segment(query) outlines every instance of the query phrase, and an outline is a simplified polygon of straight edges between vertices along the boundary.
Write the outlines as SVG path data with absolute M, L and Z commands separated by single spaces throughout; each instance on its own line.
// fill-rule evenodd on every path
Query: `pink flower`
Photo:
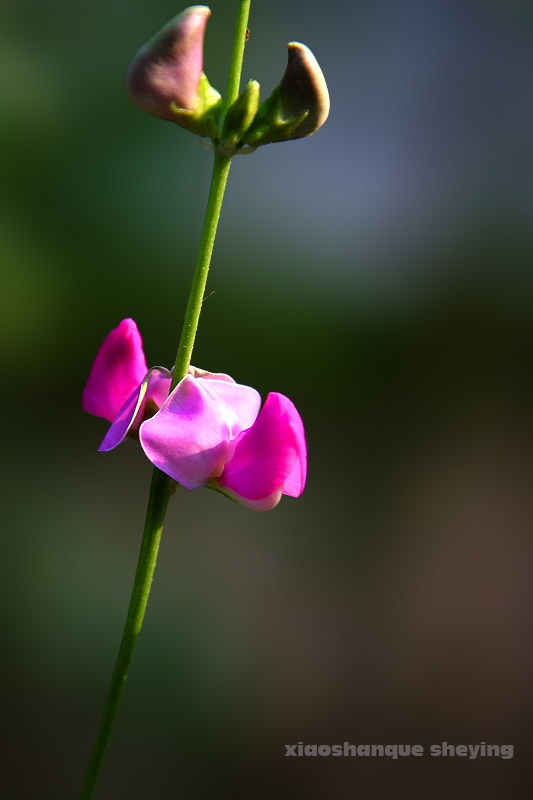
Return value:
M 191 367 L 187 376 L 169 393 L 172 373 L 161 367 L 147 369 L 140 335 L 134 321 L 124 320 L 106 337 L 97 355 L 83 394 L 82 406 L 89 413 L 104 417 L 112 423 L 99 449 L 105 451 L 113 449 L 129 435 L 137 435 L 144 452 L 153 464 L 189 490 L 206 485 L 253 509 L 268 510 L 278 503 L 282 494 L 298 497 L 304 490 L 306 475 L 306 446 L 302 421 L 292 402 L 282 394 L 270 392 L 262 409 L 259 393 L 251 387 L 238 384 L 228 375 L 210 373 Z

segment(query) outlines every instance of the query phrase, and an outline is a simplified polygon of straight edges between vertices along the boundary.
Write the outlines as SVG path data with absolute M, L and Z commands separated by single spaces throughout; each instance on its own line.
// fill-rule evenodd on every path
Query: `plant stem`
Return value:
M 230 106 L 236 99 L 239 93 L 247 29 L 251 0 L 240 0 L 240 5 L 237 18 L 231 61 L 229 72 L 226 96 L 224 102 L 224 112 L 226 112 Z
M 143 536 L 127 618 L 100 725 L 80 794 L 80 800 L 88 800 L 92 797 L 109 743 L 131 662 L 136 641 L 141 628 L 147 604 L 156 563 L 165 515 L 169 499 L 178 484 L 155 467 L 153 474 Z
M 145 524 L 141 546 L 127 618 L 100 725 L 80 794 L 78 800 L 90 800 L 93 795 L 111 737 L 138 635 L 142 626 L 152 582 L 168 503 L 178 484 L 155 467 L 153 473 Z M 193 279 L 174 370 L 171 389 L 187 374 L 197 329 L 225 189 L 232 158 L 217 155 L 214 162 L 212 179 L 197 262 Z M 228 82 L 228 90 L 224 105 L 224 114 L 238 95 L 246 35 L 247 24 L 251 0 L 240 0 Z
M 214 165 L 201 242 L 183 327 L 174 369 L 171 390 L 186 376 L 189 367 L 203 301 L 208 273 L 227 180 L 231 164 L 231 157 L 215 155 Z M 237 97 L 239 92 L 246 35 L 251 0 L 240 0 L 226 94 L 224 102 L 223 117 Z
M 211 184 L 199 252 L 190 293 L 172 379 L 171 390 L 186 376 L 189 367 L 203 301 L 208 273 L 226 184 L 231 164 L 231 158 L 215 155 Z

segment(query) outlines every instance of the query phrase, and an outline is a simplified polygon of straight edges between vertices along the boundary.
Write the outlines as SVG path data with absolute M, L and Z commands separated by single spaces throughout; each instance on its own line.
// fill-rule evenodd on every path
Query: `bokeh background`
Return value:
M 420 798 L 531 798 L 532 638 L 532 417 L 533 5 L 515 0 L 341 0 L 330 7 L 314 0 L 253 0 L 243 79 L 259 79 L 266 97 L 284 72 L 286 42 L 300 39 L 313 49 L 328 80 L 333 106 L 328 124 L 311 139 L 261 148 L 232 167 L 193 364 L 292 398 L 307 424 L 310 478 L 304 495 L 262 515 L 239 507 L 211 492 L 178 490 L 168 516 L 154 587 L 112 743 L 96 795 L 99 800 Z M 92 746 L 129 599 L 152 469 L 133 441 L 106 455 L 96 452 L 106 424 L 80 410 L 80 393 L 102 337 L 126 315 L 139 322 L 150 365 L 173 363 L 208 192 L 211 156 L 190 133 L 137 111 L 122 93 L 122 71 L 139 46 L 182 8 L 167 0 L 7 1 L 1 13 L 1 315 L 3 466 L 2 798 L 75 798 Z M 515 744 L 514 759 L 284 759 L 285 743 Z M 237 0 L 212 0 L 204 67 L 214 87 L 224 90 Z

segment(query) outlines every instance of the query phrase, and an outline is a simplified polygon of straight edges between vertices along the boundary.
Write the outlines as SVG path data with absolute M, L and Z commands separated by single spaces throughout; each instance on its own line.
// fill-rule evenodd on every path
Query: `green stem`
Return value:
M 187 307 L 173 374 L 171 390 L 186 376 L 189 367 L 203 301 L 207 279 L 227 180 L 231 164 L 231 157 L 215 155 L 215 160 L 200 247 Z M 251 0 L 240 0 L 230 67 L 226 97 L 224 101 L 224 114 L 238 96 Z
M 178 484 L 155 467 L 153 474 L 142 541 L 127 618 L 99 729 L 78 800 L 90 800 L 93 795 L 111 737 L 138 635 L 142 626 L 152 582 L 168 502 Z M 226 184 L 231 162 L 231 157 L 215 156 L 212 179 L 197 263 L 192 284 L 174 370 L 172 388 L 187 374 L 195 338 Z M 239 8 L 228 83 L 228 91 L 224 107 L 225 112 L 238 95 L 249 11 L 251 0 L 240 0 Z
M 186 376 L 189 367 L 203 301 L 208 273 L 224 195 L 225 188 L 231 164 L 231 158 L 216 155 L 214 163 L 212 178 L 199 252 L 190 293 L 174 369 L 171 390 Z
M 236 99 L 239 93 L 246 37 L 251 0 L 240 0 L 240 5 L 237 18 L 231 61 L 229 72 L 226 96 L 224 102 L 224 112 L 226 112 L 230 106 Z
M 127 618 L 100 725 L 80 794 L 78 800 L 88 800 L 92 797 L 110 740 L 133 654 L 137 638 L 142 626 L 156 563 L 166 510 L 170 496 L 175 491 L 177 484 L 165 474 L 155 468 L 153 474 L 143 536 Z

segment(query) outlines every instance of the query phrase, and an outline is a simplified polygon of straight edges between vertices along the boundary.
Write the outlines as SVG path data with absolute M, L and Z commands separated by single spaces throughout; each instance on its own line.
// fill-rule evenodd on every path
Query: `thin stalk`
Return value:
M 237 17 L 231 61 L 229 72 L 226 96 L 224 102 L 224 112 L 226 112 L 231 104 L 235 101 L 239 93 L 246 37 L 251 0 L 241 0 Z
M 215 156 L 212 178 L 201 241 L 187 307 L 174 369 L 171 390 L 185 377 L 189 368 L 205 291 L 206 283 L 227 180 L 231 164 L 231 157 Z
M 132 658 L 135 645 L 144 618 L 157 558 L 164 520 L 169 499 L 177 486 L 173 480 L 156 468 L 153 473 L 145 524 L 141 546 L 128 613 L 120 646 L 101 721 L 80 794 L 78 800 L 88 800 L 92 797 L 110 740 Z
M 142 626 L 152 582 L 168 503 L 178 484 L 155 467 L 152 478 L 148 507 L 142 541 L 127 618 L 100 725 L 80 794 L 78 800 L 90 800 L 93 795 L 111 737 L 138 635 Z M 173 376 L 172 388 L 186 375 L 190 362 L 205 290 L 206 282 L 231 161 L 230 157 L 215 156 L 211 184 L 198 257 L 188 303 Z M 249 11 L 251 0 L 240 0 L 228 82 L 228 92 L 224 107 L 224 113 L 238 95 Z
M 173 374 L 171 390 L 186 376 L 189 367 L 203 301 L 205 290 L 226 184 L 231 164 L 231 157 L 216 155 L 215 158 L 211 183 L 202 236 L 190 294 Z M 237 97 L 239 92 L 248 20 L 251 0 L 240 0 L 226 94 L 223 112 L 223 116 Z

